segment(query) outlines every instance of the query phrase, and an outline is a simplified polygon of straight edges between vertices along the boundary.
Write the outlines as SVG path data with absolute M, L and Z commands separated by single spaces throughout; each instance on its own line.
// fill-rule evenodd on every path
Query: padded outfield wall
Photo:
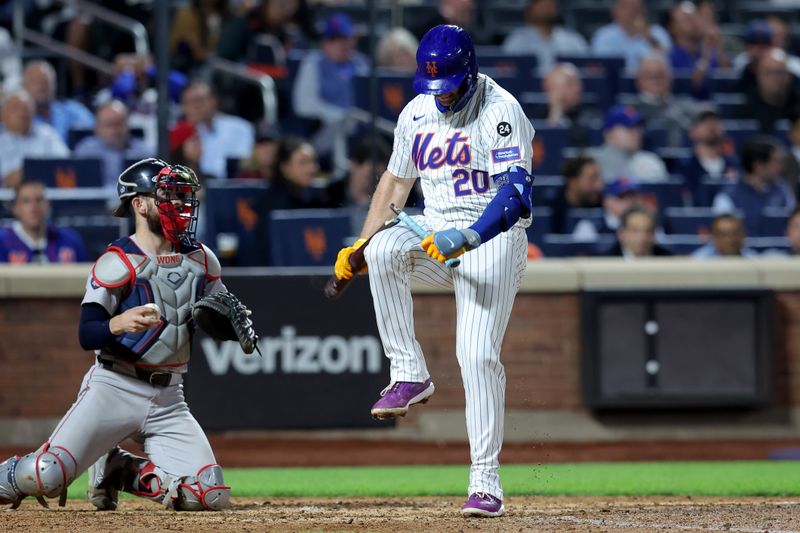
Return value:
M 530 263 L 514 308 L 502 352 L 507 376 L 506 443 L 521 443 L 741 439 L 800 440 L 800 260 L 726 260 L 699 262 L 682 259 L 633 262 L 599 260 L 548 260 Z M 340 301 L 328 302 L 321 295 L 323 277 L 290 275 L 272 270 L 226 270 L 229 287 L 253 308 L 264 358 L 246 358 L 233 346 L 198 338 L 186 387 L 191 409 L 210 432 L 258 430 L 260 434 L 275 437 L 313 428 L 315 437 L 334 435 L 360 436 L 437 442 L 466 440 L 463 392 L 454 353 L 455 339 L 453 295 L 416 287 L 416 328 L 438 391 L 430 403 L 396 424 L 374 423 L 368 416 L 369 406 L 387 380 L 388 364 L 382 357 L 366 281 L 360 279 Z M 596 411 L 586 408 L 582 386 L 581 291 L 598 289 L 677 290 L 761 289 L 771 291 L 769 395 L 760 406 Z M 0 439 L 0 446 L 34 445 L 41 442 L 73 401 L 82 376 L 94 357 L 79 347 L 76 333 L 80 301 L 89 265 L 0 267 Z

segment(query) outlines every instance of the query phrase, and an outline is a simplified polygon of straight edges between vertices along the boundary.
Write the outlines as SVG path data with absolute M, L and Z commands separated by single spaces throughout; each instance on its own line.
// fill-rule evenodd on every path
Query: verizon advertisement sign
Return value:
M 262 355 L 245 355 L 235 341 L 218 342 L 198 332 L 185 387 L 190 410 L 206 430 L 348 428 L 386 426 L 370 418 L 369 409 L 389 380 L 388 363 L 378 336 L 367 280 L 357 280 L 340 300 L 332 302 L 323 298 L 322 291 L 326 278 L 314 276 L 224 276 L 225 285 L 251 309 Z

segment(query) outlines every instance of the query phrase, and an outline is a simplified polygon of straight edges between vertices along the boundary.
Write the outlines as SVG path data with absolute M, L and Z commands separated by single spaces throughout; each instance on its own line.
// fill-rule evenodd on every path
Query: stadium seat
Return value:
M 576 227 L 579 223 L 587 223 L 594 227 L 597 233 L 601 233 L 604 228 L 604 210 L 601 208 L 570 208 L 567 212 L 564 230 L 566 234 L 571 234 L 575 231 Z
M 524 80 L 538 79 L 538 57 L 534 55 L 511 55 L 502 51 L 501 47 L 487 46 L 478 46 L 476 49 L 476 55 L 478 59 L 481 72 L 486 74 L 497 80 L 500 77 L 512 77 Z M 508 91 L 512 90 L 503 85 Z
M 303 209 L 299 210 L 276 210 L 270 214 L 270 239 L 274 266 L 329 266 L 334 264 L 338 253 L 348 237 L 352 235 L 351 213 L 346 209 Z
M 562 235 L 550 234 L 545 236 L 543 241 L 540 247 L 545 257 L 566 257 L 595 256 L 613 245 L 616 239 L 615 235 L 601 235 L 597 239 L 588 241 L 576 239 L 570 235 Z
M 544 236 L 550 233 L 551 229 L 551 224 L 552 210 L 548 207 L 534 207 L 532 213 L 532 222 L 527 231 L 528 241 L 539 245 L 544 241 Z
M 692 156 L 692 151 L 690 148 L 678 147 L 662 147 L 654 150 L 654 151 L 664 162 L 669 173 L 672 174 L 677 174 L 680 170 L 682 161 Z
M 219 255 L 223 257 L 236 256 L 238 266 L 253 265 L 258 263 L 254 246 L 260 214 L 256 210 L 256 203 L 267 190 L 266 185 L 253 180 L 227 180 L 220 183 L 207 182 L 205 190 L 206 198 L 213 198 L 215 201 L 207 201 L 200 204 L 206 211 L 200 215 L 205 218 L 206 227 L 204 233 L 210 247 Z
M 682 235 L 671 234 L 660 236 L 657 240 L 660 245 L 667 249 L 675 255 L 688 255 L 705 244 L 708 239 L 696 234 Z
M 572 63 L 581 70 L 582 76 L 587 76 L 592 75 L 604 78 L 610 95 L 619 93 L 618 81 L 624 70 L 625 65 L 625 61 L 624 57 L 618 56 L 597 56 L 590 54 L 566 54 L 557 56 L 557 61 Z
M 682 235 L 710 235 L 711 225 L 715 214 L 711 208 L 695 208 L 680 207 L 678 208 L 667 208 L 665 211 L 665 228 L 668 233 Z
M 759 225 L 759 230 L 758 235 L 753 235 L 753 237 L 780 237 L 785 236 L 787 223 L 792 210 L 788 210 L 780 208 L 767 207 L 762 210 L 762 214 Z
M 94 134 L 94 130 L 91 128 L 71 128 L 67 134 L 67 144 L 70 150 L 74 150 L 78 143 L 85 138 Z M 130 128 L 130 135 L 137 138 L 142 139 L 144 138 L 144 130 L 140 127 Z
M 101 159 L 87 158 L 76 159 L 66 158 L 45 158 L 31 159 L 25 158 L 23 164 L 23 175 L 26 179 L 42 181 L 48 188 L 65 188 L 88 187 L 98 188 L 103 186 L 102 167 Z
M 71 228 L 80 234 L 86 247 L 89 261 L 95 261 L 105 250 L 108 244 L 124 235 L 128 234 L 127 219 L 105 215 L 103 216 L 66 216 L 53 219 L 53 223 L 57 226 Z
M 534 173 L 541 174 L 560 174 L 562 162 L 563 164 L 562 151 L 568 144 L 567 131 L 565 128 L 557 127 L 552 127 L 538 123 L 538 120 L 534 125 L 536 132 L 533 143 L 533 167 Z
M 700 181 L 692 201 L 694 207 L 710 207 L 713 203 L 714 198 L 719 191 L 731 182 L 724 180 L 714 179 L 707 177 Z
M 547 206 L 560 194 L 564 186 L 564 180 L 561 176 L 555 175 L 541 175 L 535 174 L 534 178 L 532 195 L 533 199 L 533 205 L 536 207 Z
M 389 120 L 396 121 L 405 105 L 416 96 L 412 86 L 412 77 L 405 74 L 401 74 L 380 70 L 377 75 L 378 93 L 378 115 Z M 370 111 L 370 76 L 354 76 L 354 100 L 363 110 Z
M 758 121 L 754 120 L 749 120 L 733 119 L 733 120 L 723 120 L 723 126 L 728 137 L 734 145 L 731 148 L 736 154 L 748 139 L 758 134 L 760 130 Z
M 689 204 L 689 192 L 686 188 L 683 180 L 681 176 L 671 176 L 669 181 L 658 183 L 643 183 L 639 184 L 640 195 L 643 203 L 661 213 L 666 209 L 672 207 L 681 207 Z
M 760 254 L 764 254 L 766 256 L 787 254 L 790 249 L 790 244 L 787 237 L 748 237 L 745 241 L 745 246 L 754 250 Z
M 735 93 L 740 91 L 740 77 L 733 73 L 721 72 L 714 72 L 711 77 L 711 89 L 713 94 L 724 93 Z

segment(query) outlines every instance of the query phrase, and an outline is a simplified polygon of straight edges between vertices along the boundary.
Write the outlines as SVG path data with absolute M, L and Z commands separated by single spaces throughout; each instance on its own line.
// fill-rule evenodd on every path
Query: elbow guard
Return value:
M 521 218 L 527 218 L 531 216 L 532 208 L 532 183 L 533 179 L 524 168 L 517 166 L 512 166 L 505 172 L 494 176 L 495 181 L 498 185 L 498 192 L 486 208 L 481 216 L 470 228 L 479 233 L 482 243 L 486 242 L 500 233 L 507 231 Z

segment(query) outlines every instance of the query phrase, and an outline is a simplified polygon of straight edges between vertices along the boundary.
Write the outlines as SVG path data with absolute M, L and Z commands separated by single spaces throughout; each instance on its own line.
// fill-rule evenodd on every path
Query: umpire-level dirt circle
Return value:
M 457 511 L 463 498 L 436 497 L 432 498 L 262 499 L 234 499 L 232 509 L 219 513 L 178 513 L 165 510 L 148 501 L 122 500 L 119 511 L 98 513 L 87 502 L 71 500 L 65 509 L 45 510 L 34 501 L 27 501 L 17 511 L 0 512 L 0 532 L 63 531 L 100 532 L 211 531 L 350 532 L 463 532 L 590 531 L 635 532 L 669 531 L 800 532 L 800 501 L 777 498 L 628 498 L 514 497 L 510 499 L 507 516 L 496 519 L 461 518 Z

